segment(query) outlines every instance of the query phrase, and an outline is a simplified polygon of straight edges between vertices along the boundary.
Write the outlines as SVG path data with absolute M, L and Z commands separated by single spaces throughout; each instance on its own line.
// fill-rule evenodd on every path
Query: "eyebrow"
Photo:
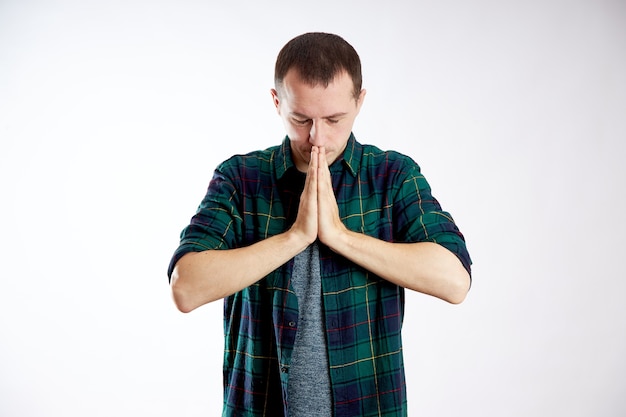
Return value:
M 345 112 L 340 112 L 331 115 L 322 117 L 324 119 L 334 119 L 342 117 L 348 114 Z M 291 112 L 290 114 L 295 117 L 304 119 L 308 120 L 312 118 L 308 116 L 297 112 Z

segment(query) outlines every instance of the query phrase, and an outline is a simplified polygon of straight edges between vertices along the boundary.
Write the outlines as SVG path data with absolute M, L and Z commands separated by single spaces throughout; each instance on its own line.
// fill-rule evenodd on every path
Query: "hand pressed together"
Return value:
M 312 146 L 311 155 L 304 187 L 301 197 L 297 218 L 291 230 L 301 234 L 309 244 L 319 238 L 322 243 L 332 247 L 340 235 L 347 230 L 340 218 L 339 211 L 332 185 L 331 176 L 324 147 Z

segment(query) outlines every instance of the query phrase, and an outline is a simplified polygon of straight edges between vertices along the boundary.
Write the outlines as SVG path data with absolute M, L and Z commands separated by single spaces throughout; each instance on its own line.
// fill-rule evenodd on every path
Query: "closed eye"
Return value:
M 291 114 L 291 119 L 293 123 L 300 126 L 304 126 L 312 123 L 312 119 L 309 118 L 302 114 L 295 112 Z M 323 118 L 329 123 L 332 124 L 336 124 L 340 122 L 346 115 L 346 113 L 337 113 Z

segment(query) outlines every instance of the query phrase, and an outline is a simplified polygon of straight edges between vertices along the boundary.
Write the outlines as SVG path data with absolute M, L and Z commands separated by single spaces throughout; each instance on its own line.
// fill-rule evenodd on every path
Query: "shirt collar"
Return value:
M 356 139 L 352 132 L 345 148 L 343 156 L 342 163 L 348 170 L 353 177 L 356 177 L 359 170 L 363 151 L 362 146 Z M 334 166 L 339 164 L 333 164 Z
M 292 166 L 295 170 L 291 155 L 290 142 L 289 138 L 286 136 L 283 141 L 278 150 L 275 157 L 275 164 L 274 162 L 276 178 L 280 179 Z
M 361 144 L 357 142 L 353 133 L 351 133 L 342 157 L 340 161 L 335 161 L 330 168 L 331 172 L 337 172 L 343 168 L 341 167 L 346 167 L 350 174 L 355 177 L 359 169 L 362 153 L 363 152 Z M 292 158 L 289 138 L 286 136 L 281 144 L 275 157 L 275 173 L 277 178 L 279 179 L 291 168 L 295 168 Z

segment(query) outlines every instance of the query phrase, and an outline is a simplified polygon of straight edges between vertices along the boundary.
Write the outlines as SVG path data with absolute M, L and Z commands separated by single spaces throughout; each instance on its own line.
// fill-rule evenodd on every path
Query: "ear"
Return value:
M 273 102 L 277 110 L 278 114 L 280 114 L 280 101 L 277 90 L 273 88 L 269 91 L 271 92 Z
M 364 89 L 362 89 L 357 100 L 357 112 L 359 112 L 363 103 L 364 99 L 366 95 L 366 90 Z

